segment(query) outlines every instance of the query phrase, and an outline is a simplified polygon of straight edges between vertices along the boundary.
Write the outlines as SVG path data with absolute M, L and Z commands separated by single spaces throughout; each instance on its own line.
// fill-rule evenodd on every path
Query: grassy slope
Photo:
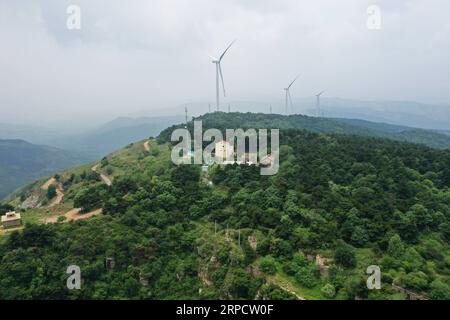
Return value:
M 62 169 L 69 168 L 81 163 L 86 160 L 75 154 L 56 148 L 45 146 L 34 145 L 21 140 L 0 140 L 0 199 L 1 199 L 19 187 L 40 177 L 50 175 Z

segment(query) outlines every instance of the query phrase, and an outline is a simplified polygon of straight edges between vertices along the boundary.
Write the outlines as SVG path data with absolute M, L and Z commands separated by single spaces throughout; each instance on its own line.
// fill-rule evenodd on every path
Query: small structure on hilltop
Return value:
M 17 213 L 14 211 L 10 212 L 7 212 L 5 215 L 1 216 L 1 223 L 4 228 L 19 226 L 21 225 L 21 217 L 20 213 Z

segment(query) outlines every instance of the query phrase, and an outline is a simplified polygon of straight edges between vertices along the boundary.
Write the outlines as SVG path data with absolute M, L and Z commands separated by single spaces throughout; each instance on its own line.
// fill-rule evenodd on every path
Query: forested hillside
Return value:
M 428 299 L 450 299 L 450 189 L 450 151 L 433 149 L 419 145 L 383 139 L 285 129 L 281 131 L 280 171 L 276 176 L 261 176 L 257 166 L 213 166 L 205 173 L 196 165 L 174 166 L 170 160 L 169 130 L 162 133 L 158 140 L 137 142 L 103 159 L 95 172 L 86 166 L 59 173 L 57 179 L 64 187 L 64 201 L 55 209 L 41 208 L 23 211 L 26 228 L 0 237 L 0 299 L 18 298 L 151 299 L 390 299 L 405 299 L 406 295 L 399 287 Z M 242 115 L 252 121 L 241 119 L 234 122 L 217 114 L 212 122 L 204 121 L 204 128 L 276 127 L 277 116 L 269 116 L 267 121 L 260 116 Z M 43 224 L 43 219 L 67 207 L 81 208 L 82 214 L 102 207 L 102 215 L 68 222 L 62 218 L 53 223 Z M 83 289 L 70 291 L 65 288 L 66 268 L 73 263 L 81 267 Z M 370 265 L 379 265 L 382 273 L 382 290 L 368 290 L 366 268 Z M 41 181 L 25 189 L 10 204 L 16 207 L 40 187 Z M 107 175 L 114 181 L 109 188 L 97 173 Z
M 450 149 L 450 137 L 443 133 L 431 130 L 427 130 L 394 125 L 382 123 L 376 123 L 362 120 L 350 119 L 340 119 L 312 117 L 301 115 L 292 115 L 286 116 L 277 114 L 249 113 L 230 113 L 217 112 L 206 114 L 195 119 L 203 121 L 206 126 L 217 128 L 257 128 L 302 129 L 322 133 L 334 133 L 356 135 L 383 138 L 422 144 L 435 148 L 446 149 Z M 169 140 L 171 131 L 178 126 L 174 126 L 163 131 L 161 135 L 165 140 Z

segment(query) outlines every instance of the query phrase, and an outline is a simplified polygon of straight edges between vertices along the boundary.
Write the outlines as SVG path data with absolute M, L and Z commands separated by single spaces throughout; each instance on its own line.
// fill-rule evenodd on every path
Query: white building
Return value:
M 11 212 L 7 212 L 5 215 L 1 216 L 1 222 L 2 226 L 6 228 L 9 227 L 20 226 L 21 224 L 21 217 L 20 213 L 17 213 L 13 211 Z

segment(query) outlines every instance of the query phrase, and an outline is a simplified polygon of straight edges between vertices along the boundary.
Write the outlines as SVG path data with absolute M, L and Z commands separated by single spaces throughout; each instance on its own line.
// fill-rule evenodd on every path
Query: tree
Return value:
M 343 285 L 343 291 L 346 296 L 347 299 L 354 299 L 357 297 L 362 298 L 367 297 L 368 291 L 366 284 L 365 279 L 362 278 L 358 276 L 353 276 L 346 279 Z
M 450 300 L 450 286 L 447 284 L 439 280 L 435 280 L 431 283 L 430 287 L 431 289 L 431 293 L 430 295 L 432 299 L 437 300 Z
M 277 269 L 276 267 L 276 263 L 275 259 L 271 256 L 265 256 L 267 257 L 263 257 L 260 261 L 259 267 L 261 271 L 268 275 L 272 275 L 276 273 Z
M 2 215 L 6 213 L 7 212 L 13 211 L 14 209 L 14 207 L 9 204 L 0 204 L 0 215 Z
M 240 298 L 253 299 L 256 293 L 256 290 L 259 285 L 256 281 L 252 279 L 251 275 L 242 269 L 237 269 L 233 275 L 233 279 L 231 285 L 231 291 L 234 298 Z
M 332 284 L 328 283 L 321 288 L 321 290 L 322 294 L 327 298 L 331 299 L 332 298 L 334 297 L 336 293 L 336 289 L 335 288 Z
M 399 235 L 398 234 L 394 234 L 390 239 L 389 241 L 388 250 L 387 249 L 388 254 L 397 259 L 400 259 L 404 253 L 405 250 L 404 245 Z
M 308 288 L 312 288 L 316 285 L 318 284 L 318 280 L 316 274 L 315 266 L 311 266 L 304 267 L 300 267 L 295 276 L 296 281 L 300 284 Z
M 356 258 L 354 249 L 349 245 L 342 241 L 339 241 L 335 251 L 334 259 L 337 264 L 347 268 L 352 268 L 356 266 Z
M 401 279 L 402 283 L 404 283 L 405 286 L 414 290 L 420 291 L 425 290 L 427 289 L 429 284 L 427 275 L 424 272 L 420 271 L 416 271 L 418 272 L 413 272 L 409 273 Z
M 57 193 L 56 190 L 56 186 L 52 184 L 51 183 L 48 187 L 47 192 L 47 199 L 51 200 L 52 199 L 55 197 L 56 197 Z
M 80 189 L 74 198 L 74 207 L 82 208 L 82 212 L 86 212 L 100 208 L 106 193 L 104 187 L 96 186 L 91 187 L 85 188 Z

